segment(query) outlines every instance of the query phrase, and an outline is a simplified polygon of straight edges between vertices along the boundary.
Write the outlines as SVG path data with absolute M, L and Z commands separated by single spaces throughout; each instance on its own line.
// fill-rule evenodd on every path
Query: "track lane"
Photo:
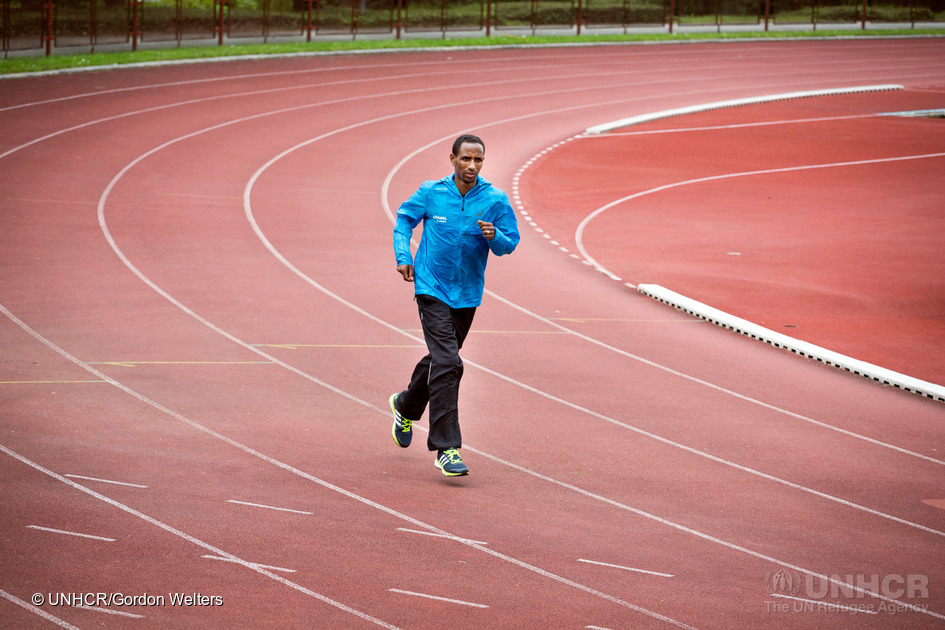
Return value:
M 352 374 L 350 375 L 352 379 L 356 379 L 357 375 L 358 374 Z M 426 465 L 427 463 L 424 458 L 424 464 Z M 758 580 L 758 578 L 757 577 L 755 580 L 756 584 Z M 405 318 L 404 318 L 401 316 L 402 319 L 407 319 Z M 490 162 L 490 166 L 491 168 L 491 164 Z M 323 308 L 323 305 L 322 307 L 319 308 Z M 402 310 L 404 309 L 399 309 Z M 484 311 L 485 313 L 485 308 Z

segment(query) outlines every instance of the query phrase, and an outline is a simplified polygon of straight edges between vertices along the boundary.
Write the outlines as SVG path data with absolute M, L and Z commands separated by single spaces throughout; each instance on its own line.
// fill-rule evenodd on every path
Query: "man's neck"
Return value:
M 466 183 L 454 176 L 454 182 L 461 195 L 464 196 L 472 189 L 476 186 L 478 182 L 478 178 L 473 184 L 467 185 Z

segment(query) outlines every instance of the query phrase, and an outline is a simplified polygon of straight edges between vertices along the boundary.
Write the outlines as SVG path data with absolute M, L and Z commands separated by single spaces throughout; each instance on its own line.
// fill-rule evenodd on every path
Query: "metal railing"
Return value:
M 790 25 L 800 28 L 839 27 L 858 28 L 928 24 L 945 26 L 945 0 L 736 0 L 2 0 L 2 56 L 14 54 L 65 54 L 106 49 L 136 50 L 143 45 L 155 47 L 214 43 L 220 45 L 245 41 L 312 41 L 317 38 L 366 36 L 401 39 L 407 37 L 498 35 L 510 32 L 588 34 L 599 32 L 662 31 L 672 33 L 682 28 L 767 30 Z

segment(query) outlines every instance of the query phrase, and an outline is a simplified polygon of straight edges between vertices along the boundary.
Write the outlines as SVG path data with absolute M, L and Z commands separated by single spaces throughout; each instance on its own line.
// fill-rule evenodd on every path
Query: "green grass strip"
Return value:
M 235 57 L 253 55 L 325 54 L 358 51 L 464 47 L 539 46 L 573 44 L 638 43 L 754 39 L 890 37 L 945 36 L 942 29 L 851 29 L 847 30 L 769 31 L 704 33 L 553 36 L 506 36 L 463 38 L 339 41 L 329 41 L 189 47 L 147 50 L 132 52 L 112 52 L 65 55 L 16 57 L 0 60 L 0 74 L 4 75 L 155 62 Z

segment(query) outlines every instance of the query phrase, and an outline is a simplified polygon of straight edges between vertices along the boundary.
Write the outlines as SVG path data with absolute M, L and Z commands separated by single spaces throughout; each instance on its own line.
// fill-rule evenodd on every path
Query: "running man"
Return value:
M 406 282 L 413 282 L 423 332 L 428 352 L 415 367 L 407 389 L 391 396 L 389 402 L 394 417 L 393 436 L 398 446 L 405 448 L 411 444 L 413 422 L 419 419 L 429 404 L 429 429 L 427 449 L 438 452 L 434 463 L 446 477 L 466 475 L 469 471 L 458 453 L 462 443 L 458 412 L 458 392 L 464 366 L 459 354 L 483 295 L 485 279 L 484 275 L 489 252 L 499 256 L 513 252 L 520 240 L 515 216 L 506 194 L 479 175 L 484 162 L 485 148 L 482 139 L 472 135 L 462 135 L 454 141 L 450 158 L 454 173 L 439 180 L 427 181 L 398 209 L 393 239 L 397 270 Z M 410 246 L 413 231 L 422 220 L 423 226 L 421 240 L 414 261 Z

